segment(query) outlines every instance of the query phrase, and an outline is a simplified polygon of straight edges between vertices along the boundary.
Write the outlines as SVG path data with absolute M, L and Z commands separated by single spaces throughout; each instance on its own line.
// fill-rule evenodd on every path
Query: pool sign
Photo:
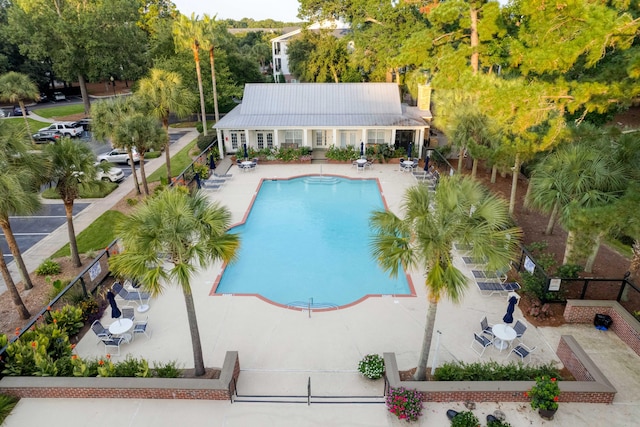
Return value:
M 561 280 L 560 278 L 552 278 L 554 279 L 550 279 L 549 288 L 548 290 L 551 291 L 558 291 L 560 290 Z
M 99 262 L 97 262 L 90 268 L 89 272 L 90 280 L 93 281 L 96 279 L 101 272 L 101 266 Z

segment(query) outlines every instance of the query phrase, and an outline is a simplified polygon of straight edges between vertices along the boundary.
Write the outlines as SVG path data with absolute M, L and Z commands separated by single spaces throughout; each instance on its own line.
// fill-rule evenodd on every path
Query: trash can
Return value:
M 609 329 L 613 322 L 612 323 L 612 319 L 609 315 L 603 314 L 596 314 L 594 318 L 594 325 L 597 329 L 601 330 L 605 330 Z

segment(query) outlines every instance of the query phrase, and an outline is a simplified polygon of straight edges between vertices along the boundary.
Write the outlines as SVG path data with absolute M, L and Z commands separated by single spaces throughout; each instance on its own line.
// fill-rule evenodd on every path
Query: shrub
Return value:
M 70 336 L 77 334 L 84 325 L 84 320 L 82 308 L 69 305 L 65 305 L 62 309 L 50 312 L 51 317 L 53 322 Z
M 402 420 L 411 421 L 416 421 L 422 414 L 422 393 L 416 390 L 409 390 L 402 387 L 398 388 L 390 388 L 386 400 L 386 405 L 388 410 Z
M 50 259 L 47 259 L 40 264 L 35 271 L 37 275 L 41 276 L 56 275 L 61 272 L 61 268 L 60 264 Z
M 202 152 L 213 143 L 217 141 L 217 137 L 215 133 L 211 133 L 207 135 L 199 135 L 196 144 L 200 152 Z M 202 126 L 201 122 L 199 126 Z M 201 129 L 199 132 L 202 133 Z
M 178 378 L 182 376 L 182 370 L 178 368 L 177 361 L 171 361 L 164 364 L 162 363 L 158 363 L 154 362 L 154 366 L 153 371 L 155 376 L 161 378 Z
M 127 205 L 132 206 L 136 206 L 138 204 L 138 200 L 134 198 L 127 198 L 126 201 Z
M 97 319 L 97 316 L 99 312 L 99 306 L 96 300 L 92 298 L 88 298 L 79 302 L 77 305 L 82 311 L 83 317 L 83 321 L 86 322 L 93 323 L 93 321 Z
M 477 417 L 470 411 L 465 411 L 463 412 L 459 412 L 456 416 L 451 419 L 451 427 L 479 427 L 479 421 Z
M 556 272 L 556 275 L 561 278 L 577 278 L 579 277 L 578 273 L 583 270 L 580 265 L 570 264 L 566 264 L 559 267 Z
M 118 362 L 114 365 L 114 372 L 112 376 L 123 377 L 151 377 L 151 372 L 149 369 L 148 362 L 144 359 L 139 360 L 132 357 L 129 354 L 124 361 Z
M 511 427 L 511 424 L 508 423 L 504 421 L 498 420 L 492 420 L 487 422 L 487 427 Z
M 5 395 L 0 395 L 0 426 L 4 421 L 5 419 L 11 412 L 16 405 L 18 401 L 16 397 Z
M 560 378 L 558 369 L 551 363 L 545 365 L 535 366 L 531 366 L 520 363 L 510 363 L 505 365 L 494 361 L 469 363 L 459 362 L 447 362 L 437 368 L 434 376 L 436 381 L 523 381 L 534 380 L 536 377 L 545 376 Z
M 15 376 L 58 376 L 64 373 L 58 368 L 66 364 L 58 359 L 70 358 L 73 347 L 69 341 L 67 333 L 55 324 L 38 325 L 23 333 L 19 339 L 7 345 L 4 359 L 5 365 L 4 374 Z
M 359 362 L 358 367 L 358 371 L 366 377 L 370 379 L 378 379 L 382 377 L 384 373 L 384 360 L 380 355 L 376 354 L 368 354 Z
M 193 167 L 194 171 L 194 173 L 198 173 L 201 179 L 207 179 L 209 176 L 209 168 L 208 164 L 206 164 L 194 163 Z

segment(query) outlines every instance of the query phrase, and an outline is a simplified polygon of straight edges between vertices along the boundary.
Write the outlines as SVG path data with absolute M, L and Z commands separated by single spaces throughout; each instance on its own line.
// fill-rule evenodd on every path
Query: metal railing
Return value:
M 68 304 L 71 296 L 75 299 L 85 299 L 91 297 L 107 277 L 110 273 L 108 262 L 109 256 L 119 253 L 120 249 L 118 245 L 118 240 L 113 240 L 108 247 L 100 252 L 93 261 L 66 286 L 60 292 L 60 293 L 30 319 L 14 336 L 9 339 L 9 343 L 12 343 L 33 326 L 39 323 L 49 321 L 49 312 L 57 310 Z M 6 350 L 7 345 L 0 350 L 0 359 Z

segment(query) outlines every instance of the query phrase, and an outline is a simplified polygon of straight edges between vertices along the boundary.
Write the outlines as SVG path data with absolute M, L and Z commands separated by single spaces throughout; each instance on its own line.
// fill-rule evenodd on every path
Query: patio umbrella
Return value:
M 412 156 L 412 152 L 413 144 L 411 141 L 408 146 L 408 154 L 409 160 Z
M 515 305 L 516 305 L 518 301 L 517 297 L 513 296 L 509 298 L 508 303 L 507 311 L 504 317 L 503 316 L 503 321 L 507 324 L 509 324 L 513 322 L 513 313 L 515 309 Z
M 428 154 L 427 155 L 425 158 L 424 172 L 428 172 L 429 166 L 429 164 L 430 158 Z
M 244 145 L 243 143 L 244 153 L 244 157 L 245 159 L 248 158 L 248 152 L 246 142 Z
M 197 188 L 200 189 L 201 187 L 201 181 L 200 174 L 197 172 L 196 171 L 194 178 L 196 182 Z
M 209 166 L 210 170 L 215 170 L 216 166 L 215 161 L 215 157 L 213 153 L 211 153 L 209 159 Z
M 117 305 L 114 294 L 110 291 L 108 291 L 106 295 L 107 299 L 108 300 L 112 310 L 111 315 L 112 318 L 119 318 L 122 314 Z
M 360 156 L 363 157 L 364 157 L 364 142 L 361 142 L 360 149 Z

